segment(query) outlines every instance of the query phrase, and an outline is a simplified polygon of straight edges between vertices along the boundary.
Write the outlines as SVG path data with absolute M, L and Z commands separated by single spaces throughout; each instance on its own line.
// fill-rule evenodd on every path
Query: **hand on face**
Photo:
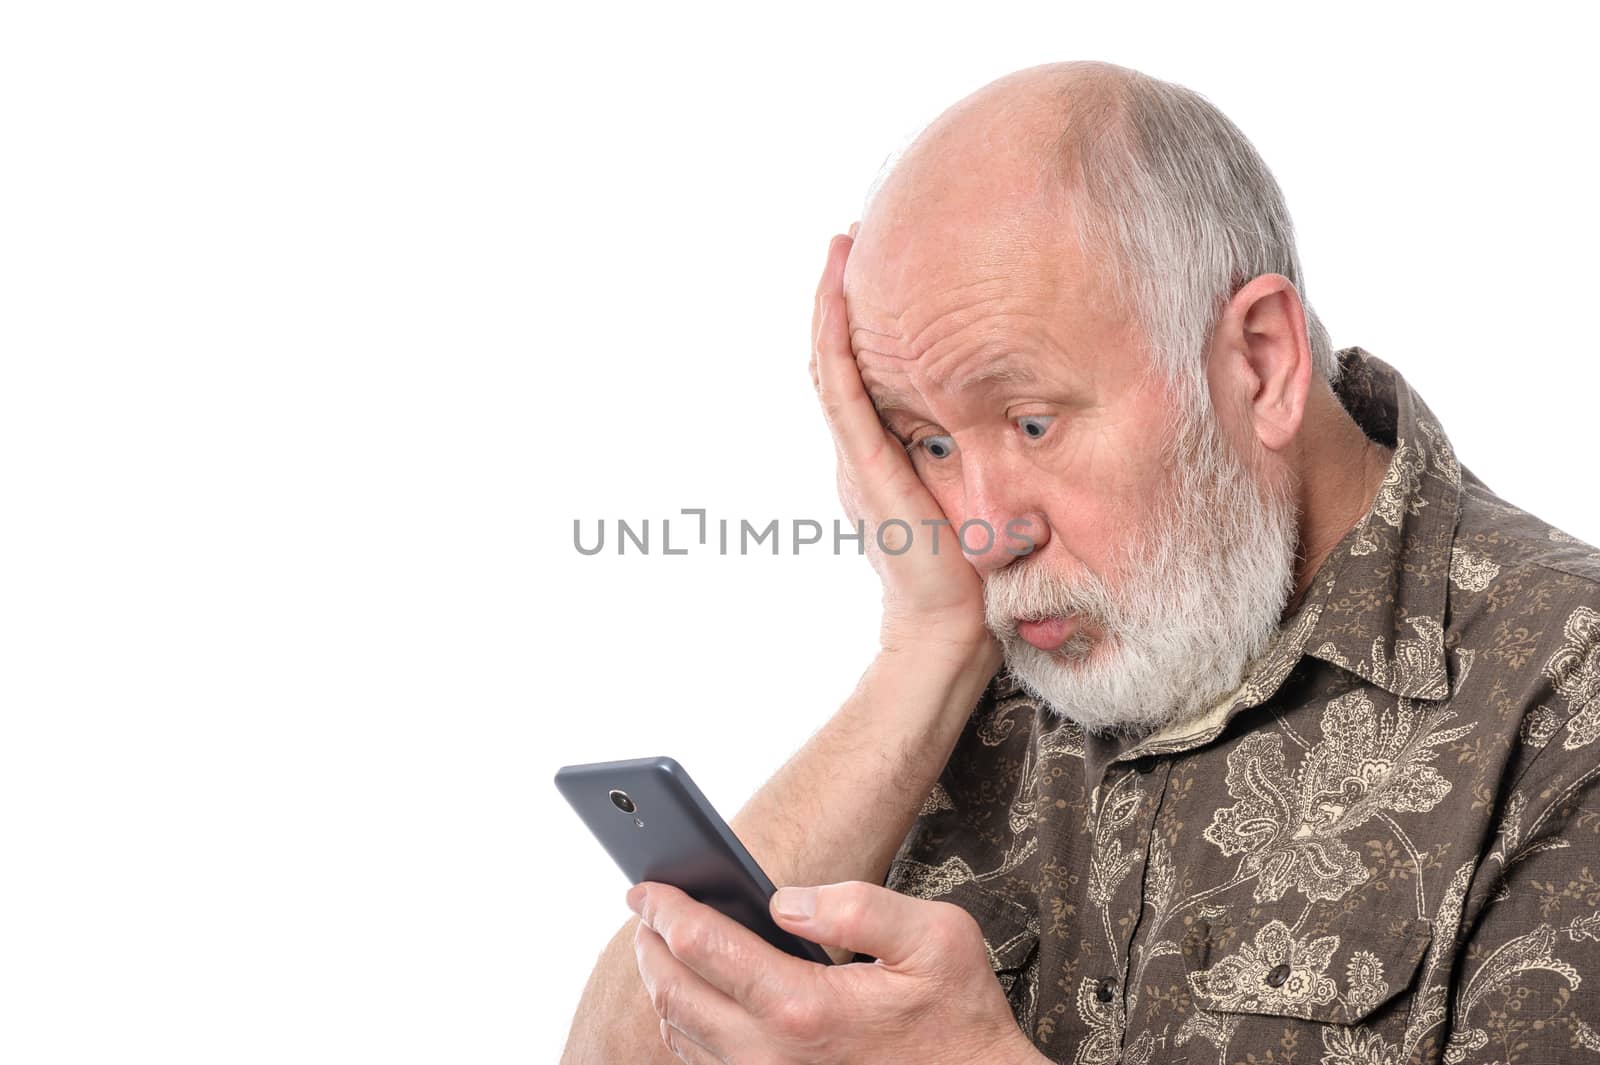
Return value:
M 962 551 L 956 531 L 916 473 L 903 445 L 883 426 L 863 384 L 851 344 L 842 281 L 856 229 L 853 225 L 849 236 L 836 236 L 830 241 L 828 258 L 815 296 L 810 373 L 836 446 L 839 497 L 853 528 L 865 523 L 864 547 L 884 586 L 884 645 L 897 647 L 925 641 L 977 650 L 992 649 L 993 639 L 983 625 L 984 607 L 982 580 Z
M 977 923 L 957 905 L 912 898 L 873 884 L 850 882 L 813 888 L 783 889 L 773 898 L 772 914 L 778 925 L 806 939 L 875 956 L 878 962 L 823 966 L 779 951 L 736 922 L 665 884 L 637 884 L 628 894 L 629 906 L 641 915 L 634 946 L 640 975 L 661 1020 L 662 1039 L 674 1054 L 692 1065 L 760 1063 L 764 1065 L 892 1061 L 1005 1065 L 1042 1061 L 1017 1025 L 994 974 Z M 810 916 L 800 916 L 798 903 L 810 898 Z

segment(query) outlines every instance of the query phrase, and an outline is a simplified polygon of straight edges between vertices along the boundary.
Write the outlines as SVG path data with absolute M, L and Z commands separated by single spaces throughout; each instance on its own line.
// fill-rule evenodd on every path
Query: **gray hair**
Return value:
M 1307 300 L 1291 219 L 1281 190 L 1264 161 L 1241 131 L 1206 98 L 1190 89 L 1107 63 L 1065 64 L 1061 95 L 1068 115 L 1049 156 L 1066 187 L 1080 192 L 1070 210 L 1082 247 L 1106 252 L 1114 291 L 1144 330 L 1156 362 L 1180 390 L 1184 408 L 1192 415 L 1210 407 L 1202 357 L 1224 304 L 1250 279 L 1273 272 L 1289 279 L 1301 299 L 1314 372 L 1332 385 L 1340 372 L 1327 331 Z

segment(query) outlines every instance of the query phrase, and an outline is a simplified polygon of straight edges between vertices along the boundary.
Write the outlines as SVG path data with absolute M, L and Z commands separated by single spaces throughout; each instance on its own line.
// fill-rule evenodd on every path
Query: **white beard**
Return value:
M 1140 551 L 1134 530 L 1109 567 L 1123 575 L 1115 588 L 1088 571 L 1071 580 L 1049 572 L 1037 558 L 1023 558 L 991 574 L 985 582 L 986 622 L 1001 644 L 1010 674 L 1049 710 L 1091 731 L 1141 735 L 1203 712 L 1240 683 L 1249 665 L 1267 646 L 1292 591 L 1299 521 L 1291 494 L 1282 486 L 1266 487 L 1242 464 L 1209 411 L 1183 426 L 1174 448 L 1172 497 Z M 1054 653 L 1040 650 L 1020 638 L 1015 621 L 1071 614 L 1084 615 L 1105 637 L 1096 641 L 1081 631 Z

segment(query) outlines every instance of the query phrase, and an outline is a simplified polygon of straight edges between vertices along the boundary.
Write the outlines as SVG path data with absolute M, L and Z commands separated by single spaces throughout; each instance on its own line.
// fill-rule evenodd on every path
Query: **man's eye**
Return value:
M 947 435 L 930 435 L 917 442 L 916 446 L 920 446 L 932 457 L 936 459 L 944 459 L 954 452 L 954 439 Z
M 1054 420 L 1054 416 L 1023 416 L 1014 420 L 1022 432 L 1029 437 L 1035 439 L 1042 437 L 1050 424 Z

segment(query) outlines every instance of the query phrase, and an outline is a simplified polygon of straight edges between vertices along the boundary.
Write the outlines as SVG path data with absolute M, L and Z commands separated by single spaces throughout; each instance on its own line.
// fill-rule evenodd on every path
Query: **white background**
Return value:
M 948 104 L 1004 72 L 1058 58 L 1105 58 L 1198 88 L 1251 135 L 1281 181 L 1298 225 L 1310 296 L 1339 345 L 1360 344 L 1401 368 L 1441 418 L 1463 461 L 1505 497 L 1587 540 L 1600 540 L 1600 505 L 1591 492 L 1596 402 L 1593 32 L 1573 5 L 1471 16 L 1464 6 L 1244 4 L 889 7 L 321 3 L 8 5 L 0 27 L 0 685 L 0 1057 L 9 1062 L 554 1061 L 594 955 L 625 917 L 623 879 L 550 786 L 561 763 L 671 753 L 728 816 L 833 711 L 875 646 L 877 586 L 865 561 L 812 549 L 799 556 L 659 555 L 660 519 L 697 505 L 732 521 L 835 517 L 832 453 L 805 372 L 811 296 L 830 234 L 846 229 L 883 157 Z M 651 556 L 578 555 L 571 524 L 652 519 Z

